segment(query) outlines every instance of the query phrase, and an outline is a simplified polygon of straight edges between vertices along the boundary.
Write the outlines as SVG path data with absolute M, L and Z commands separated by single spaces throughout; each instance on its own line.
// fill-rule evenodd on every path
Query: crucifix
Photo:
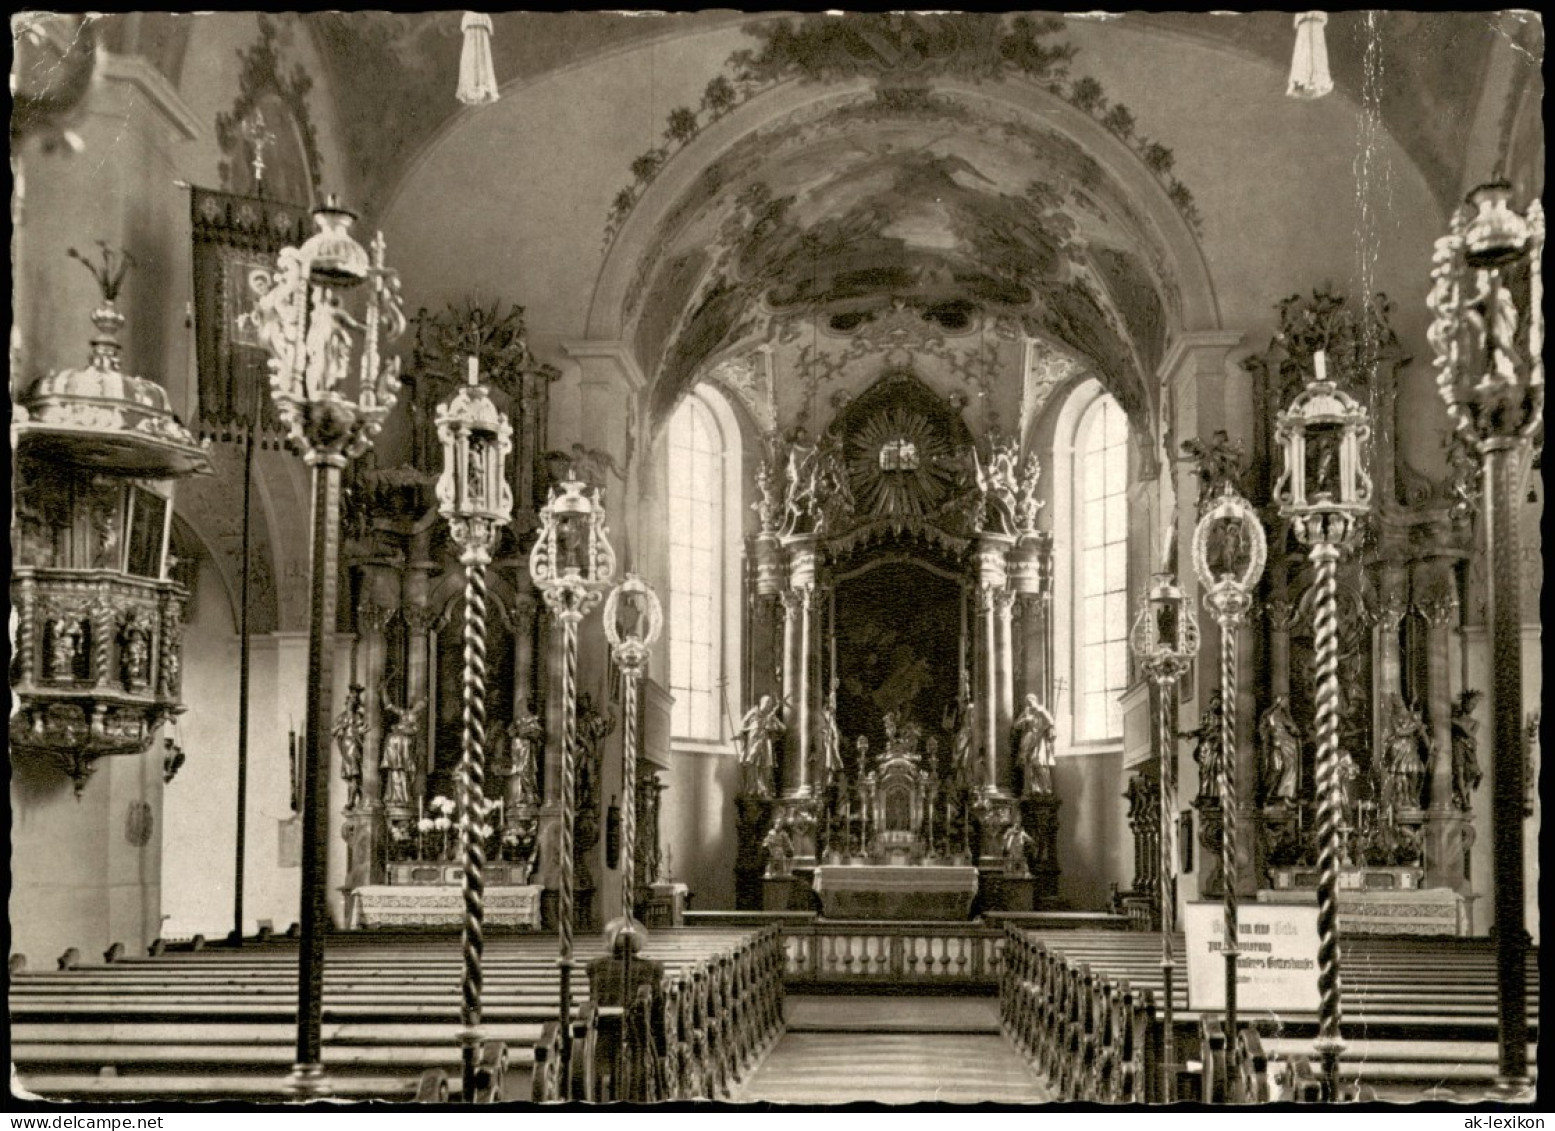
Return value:
M 251 154 L 250 163 L 255 182 L 255 196 L 263 197 L 263 178 L 265 166 L 265 150 L 276 142 L 275 134 L 267 128 L 261 109 L 255 108 L 250 115 L 245 118 L 240 127 L 240 132 L 249 146 Z

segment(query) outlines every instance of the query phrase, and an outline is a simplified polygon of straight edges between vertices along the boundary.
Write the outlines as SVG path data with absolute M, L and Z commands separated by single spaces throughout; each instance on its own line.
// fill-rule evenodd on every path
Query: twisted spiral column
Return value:
M 16 637 L 17 645 L 16 661 L 19 682 L 24 684 L 32 682 L 34 667 L 34 658 L 37 653 L 37 643 L 35 633 L 36 586 L 32 579 L 21 582 L 17 610 L 18 620 Z
M 1237 873 L 1238 841 L 1236 753 L 1238 676 L 1237 669 L 1237 636 L 1241 621 L 1240 616 L 1229 616 L 1221 621 L 1221 686 L 1222 692 L 1221 761 L 1222 852 L 1225 979 L 1226 1045 L 1225 1061 L 1230 1095 L 1234 1103 L 1237 1098 L 1237 968 L 1239 952 Z
M 460 834 L 462 839 L 464 923 L 462 942 L 463 970 L 461 1010 L 464 1102 L 474 1103 L 481 1033 L 483 976 L 484 844 L 478 828 L 486 814 L 483 765 L 486 739 L 486 647 L 487 585 L 485 556 L 474 551 L 464 554 L 466 577 L 463 637 L 463 722 L 460 773 Z
M 1340 956 L 1337 915 L 1337 895 L 1339 856 L 1339 827 L 1341 804 L 1338 739 L 1339 715 L 1337 605 L 1337 575 L 1338 545 L 1322 540 L 1312 545 L 1311 556 L 1315 568 L 1314 649 L 1316 696 L 1318 883 L 1318 982 L 1320 997 L 1319 1025 L 1316 1046 L 1321 1058 L 1329 1103 L 1337 1100 L 1338 1057 L 1342 1050 L 1341 1031 L 1342 1016 Z
M 572 1042 L 570 1008 L 571 979 L 573 962 L 574 898 L 573 822 L 575 818 L 576 688 L 579 613 L 568 610 L 561 613 L 563 640 L 561 683 L 562 709 L 562 762 L 561 771 L 562 814 L 559 849 L 558 933 L 559 947 L 558 963 L 560 975 L 559 1008 L 563 1098 L 570 1096 Z
M 622 807 L 621 891 L 623 920 L 629 922 L 633 919 L 635 904 L 636 770 L 639 678 L 635 670 L 628 669 L 623 672 L 624 690 L 623 718 Z
M 1160 775 L 1160 865 L 1159 872 L 1162 944 L 1164 1054 L 1163 1059 L 1163 1097 L 1166 1102 L 1175 1101 L 1174 964 L 1173 938 L 1175 913 L 1176 830 L 1173 818 L 1176 806 L 1175 746 L 1170 725 L 1170 699 L 1174 681 L 1159 680 L 1159 710 L 1158 721 L 1161 756 Z

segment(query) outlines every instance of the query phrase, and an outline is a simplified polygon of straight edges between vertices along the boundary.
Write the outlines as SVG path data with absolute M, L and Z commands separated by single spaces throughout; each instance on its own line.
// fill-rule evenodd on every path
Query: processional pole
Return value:
M 1319 1027 L 1315 1048 L 1321 1060 L 1326 1101 L 1339 1101 L 1339 1057 L 1343 1050 L 1341 961 L 1337 905 L 1342 785 L 1340 773 L 1337 600 L 1337 565 L 1344 548 L 1356 539 L 1360 519 L 1369 509 L 1373 485 L 1363 467 L 1362 444 L 1371 431 L 1366 409 L 1328 379 L 1325 350 L 1313 352 L 1313 379 L 1286 410 L 1276 416 L 1275 435 L 1283 450 L 1284 467 L 1273 493 L 1282 517 L 1289 519 L 1298 538 L 1309 546 L 1314 572 L 1313 590 L 1318 865 L 1318 983 L 1320 996 Z
M 635 869 L 637 742 L 641 678 L 662 627 L 662 608 L 652 588 L 634 573 L 629 573 L 607 597 L 602 615 L 605 635 L 615 662 L 622 673 L 623 695 L 621 914 L 616 924 L 607 925 L 606 933 L 636 934 L 640 942 L 646 942 L 646 929 L 635 919 L 636 875 Z M 622 1006 L 630 1006 L 632 941 L 622 941 L 623 959 Z
M 319 230 L 300 247 L 280 250 L 274 284 L 255 306 L 260 336 L 270 354 L 270 381 L 278 415 L 293 445 L 313 471 L 309 653 L 304 750 L 297 1053 L 287 1090 L 310 1098 L 327 1092 L 321 1059 L 321 1018 L 325 934 L 328 928 L 327 883 L 329 748 L 339 545 L 340 478 L 343 466 L 369 449 L 396 399 L 397 358 L 380 359 L 380 341 L 398 337 L 405 328 L 396 275 L 385 267 L 382 233 L 373 240 L 371 258 L 348 232 L 354 216 L 331 199 L 312 213 Z M 357 333 L 362 339 L 355 402 L 347 396 Z M 365 282 L 366 297 L 358 312 L 348 311 L 346 301 Z
M 1452 218 L 1450 233 L 1437 241 L 1428 305 L 1435 317 L 1428 334 L 1435 355 L 1438 387 L 1458 431 L 1477 448 L 1482 464 L 1487 552 L 1492 563 L 1487 582 L 1491 641 L 1493 745 L 1492 786 L 1492 834 L 1494 918 L 1498 974 L 1498 1091 L 1508 1098 L 1524 1096 L 1530 1088 L 1527 1052 L 1526 960 L 1530 941 L 1525 928 L 1524 820 L 1527 736 L 1522 719 L 1522 569 L 1518 501 L 1531 447 L 1543 443 L 1543 327 L 1541 259 L 1546 235 L 1542 204 L 1535 199 L 1522 215 L 1510 209 L 1511 185 L 1499 180 L 1476 188 Z
M 463 709 L 459 787 L 459 830 L 463 861 L 463 908 L 461 1011 L 462 1089 L 465 1104 L 476 1102 L 482 1034 L 484 879 L 484 843 L 491 830 L 486 820 L 492 807 L 485 795 L 486 702 L 487 571 L 500 530 L 510 522 L 513 501 L 504 463 L 512 447 L 512 423 L 494 406 L 479 378 L 478 355 L 469 356 L 467 384 L 436 410 L 436 426 L 443 449 L 443 468 L 436 487 L 441 513 L 448 521 L 450 536 L 459 547 L 465 578 L 463 645 Z
M 1230 1102 L 1239 1102 L 1237 990 L 1237 967 L 1239 954 L 1237 873 L 1238 847 L 1237 742 L 1238 636 L 1245 616 L 1251 606 L 1253 589 L 1264 569 L 1267 552 L 1266 534 L 1252 506 L 1228 483 L 1197 524 L 1193 548 L 1195 570 L 1207 605 L 1219 625 L 1221 640 L 1221 802 L 1223 827 L 1222 864 L 1223 869 L 1226 1049 L 1226 1070 Z
M 1146 676 L 1157 685 L 1157 737 L 1160 761 L 1161 836 L 1159 846 L 1159 874 L 1162 945 L 1163 1023 L 1162 1095 L 1165 1102 L 1174 1101 L 1176 1088 L 1176 1061 L 1174 1019 L 1174 969 L 1175 870 L 1176 744 L 1172 732 L 1170 699 L 1179 680 L 1187 672 L 1199 646 L 1198 625 L 1170 573 L 1157 573 L 1131 633 L 1131 646 Z
M 540 532 L 530 554 L 530 576 L 562 628 L 561 706 L 562 710 L 561 790 L 563 811 L 559 840 L 558 940 L 560 1045 L 563 1098 L 570 1095 L 572 1041 L 570 1001 L 573 962 L 574 894 L 573 827 L 576 806 L 575 787 L 578 623 L 597 605 L 615 570 L 615 559 L 605 523 L 602 500 L 581 482 L 570 477 L 552 489 L 549 502 L 540 510 Z

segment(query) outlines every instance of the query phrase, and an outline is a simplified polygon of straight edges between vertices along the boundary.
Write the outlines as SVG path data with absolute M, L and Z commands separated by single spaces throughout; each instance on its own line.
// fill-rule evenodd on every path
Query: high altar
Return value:
M 741 908 L 810 909 L 838 918 L 966 918 L 984 909 L 1034 910 L 1054 901 L 1057 883 L 1050 636 L 1050 536 L 1036 530 L 1038 465 L 995 431 L 976 440 L 953 400 L 938 395 L 908 370 L 895 370 L 842 406 L 818 440 L 796 426 L 758 474 L 760 530 L 749 545 L 755 589 L 749 710 L 742 721 L 737 896 Z

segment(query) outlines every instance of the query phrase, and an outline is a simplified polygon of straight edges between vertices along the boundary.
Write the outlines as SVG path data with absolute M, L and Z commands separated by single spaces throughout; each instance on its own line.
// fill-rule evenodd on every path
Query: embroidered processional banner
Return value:
M 191 189 L 194 309 L 197 352 L 199 429 L 206 434 L 248 424 L 257 405 L 261 430 L 276 431 L 278 424 L 269 390 L 267 355 L 252 317 L 255 304 L 271 285 L 278 251 L 285 246 L 300 246 L 312 232 L 311 212 L 305 207 L 195 187 Z

